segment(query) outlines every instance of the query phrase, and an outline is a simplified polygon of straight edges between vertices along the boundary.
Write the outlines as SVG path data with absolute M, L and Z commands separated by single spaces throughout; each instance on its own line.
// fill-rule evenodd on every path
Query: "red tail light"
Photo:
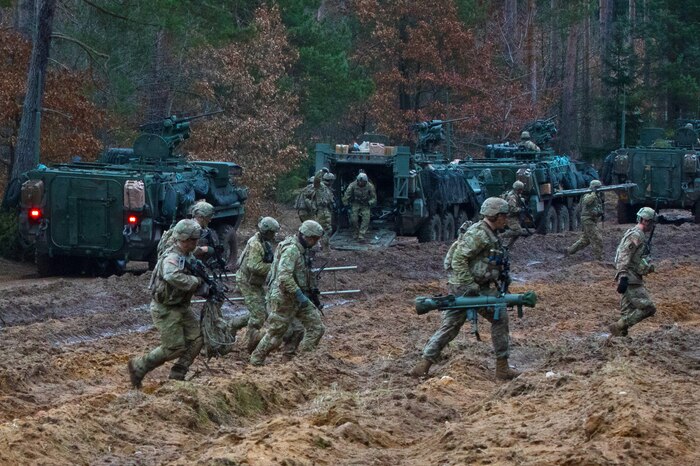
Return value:
M 133 226 L 137 225 L 139 221 L 139 220 L 138 216 L 134 215 L 128 215 L 127 217 L 127 221 L 128 225 Z
M 32 221 L 37 222 L 41 220 L 42 218 L 42 213 L 41 209 L 37 208 L 31 208 L 28 213 L 29 219 Z

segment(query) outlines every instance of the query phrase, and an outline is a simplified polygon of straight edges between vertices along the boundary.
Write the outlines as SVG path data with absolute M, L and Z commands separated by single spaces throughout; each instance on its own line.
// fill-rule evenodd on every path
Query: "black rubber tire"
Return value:
M 538 233 L 543 234 L 547 234 L 556 233 L 558 228 L 558 220 L 557 213 L 554 207 L 550 206 L 543 214 L 540 220 L 538 228 Z
M 630 204 L 620 201 L 618 201 L 617 206 L 617 216 L 618 224 L 626 224 L 635 223 L 636 219 L 636 214 L 634 206 Z
M 421 227 L 418 232 L 418 241 L 422 243 L 429 242 L 438 241 L 442 241 L 442 224 L 441 219 L 438 215 L 434 215 L 424 223 Z
M 216 229 L 216 234 L 220 243 L 224 248 L 222 255 L 224 262 L 228 265 L 229 270 L 233 271 L 233 266 L 235 265 L 237 257 L 237 232 L 234 226 L 229 224 L 221 224 Z
M 570 231 L 571 227 L 569 211 L 566 206 L 561 206 L 557 209 L 558 225 L 557 231 L 560 233 Z
M 569 209 L 568 207 L 570 230 L 573 231 L 579 231 L 581 228 L 580 209 L 578 209 L 578 204 L 573 204 Z
M 39 277 L 48 277 L 56 274 L 57 267 L 54 258 L 49 257 L 47 254 L 40 254 L 36 253 L 35 260 L 37 266 L 37 270 Z
M 442 218 L 442 228 L 443 232 L 442 237 L 443 241 L 448 242 L 453 242 L 456 236 L 456 230 L 454 216 L 450 213 L 446 213 Z

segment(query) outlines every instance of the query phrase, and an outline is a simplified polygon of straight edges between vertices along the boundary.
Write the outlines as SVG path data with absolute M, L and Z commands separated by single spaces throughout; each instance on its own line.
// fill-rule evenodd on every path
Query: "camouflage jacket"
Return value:
M 288 237 L 278 245 L 271 268 L 268 280 L 269 285 L 268 298 L 274 298 L 284 300 L 293 300 L 298 289 L 307 294 L 317 286 L 315 279 L 311 271 L 311 260 L 308 249 L 304 248 L 296 234 Z
M 332 191 L 322 181 L 323 171 L 320 171 L 315 175 L 313 183 L 302 192 L 303 198 L 304 210 L 310 213 L 315 214 L 323 210 L 331 210 L 334 202 L 334 197 Z
M 273 248 L 272 244 L 262 238 L 262 234 L 258 232 L 249 239 L 241 255 L 238 260 L 238 269 L 236 275 L 236 279 L 238 283 L 246 283 L 251 285 L 260 286 L 264 285 L 271 267 L 273 255 Z
M 503 199 L 507 201 L 509 210 L 508 215 L 511 217 L 519 217 L 519 215 L 522 210 L 523 201 L 520 197 L 514 190 L 510 190 L 503 195 Z
M 590 192 L 583 196 L 581 203 L 582 208 L 581 212 L 581 216 L 582 220 L 587 220 L 598 221 L 602 217 L 603 213 L 603 208 L 602 203 L 600 198 L 596 192 Z
M 617 273 L 616 274 L 616 279 L 627 275 L 630 284 L 642 284 L 644 275 L 648 274 L 652 268 L 648 257 L 646 253 L 646 235 L 637 225 L 627 231 L 623 236 L 616 252 L 615 261 Z
M 200 284 L 200 279 L 190 274 L 185 267 L 185 261 L 194 259 L 193 255 L 183 253 L 177 245 L 173 245 L 158 261 L 152 275 L 149 287 L 152 293 L 153 299 L 160 304 L 171 306 L 189 306 L 192 296 Z
M 460 239 L 453 253 L 451 264 L 452 272 L 448 279 L 448 283 L 456 285 L 467 285 L 475 282 L 482 286 L 497 283 L 501 270 L 501 264 L 498 259 L 504 256 L 504 251 L 500 241 L 495 233 L 484 220 L 472 225 Z
M 449 282 L 449 277 L 452 272 L 452 260 L 455 252 L 459 243 L 464 237 L 469 228 L 470 228 L 474 225 L 471 221 L 467 221 L 460 227 L 460 231 L 464 225 L 469 225 L 466 230 L 462 231 L 458 234 L 458 238 L 452 243 L 443 261 L 443 266 L 448 275 L 448 280 Z
M 539 152 L 541 150 L 537 144 L 530 140 L 524 140 L 526 141 L 522 141 L 517 145 L 520 147 L 526 150 L 533 151 L 537 151 Z
M 343 196 L 343 205 L 357 204 L 364 206 L 370 206 L 375 205 L 377 200 L 375 186 L 369 181 L 364 187 L 360 187 L 357 183 L 357 181 L 353 181 L 347 188 Z

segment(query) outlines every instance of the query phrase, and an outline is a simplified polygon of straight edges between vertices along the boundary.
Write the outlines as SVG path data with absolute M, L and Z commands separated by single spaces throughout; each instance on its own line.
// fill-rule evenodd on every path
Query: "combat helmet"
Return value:
M 305 220 L 299 228 L 299 232 L 306 237 L 319 237 L 323 236 L 324 232 L 323 228 L 318 222 L 311 220 Z
M 335 181 L 336 177 L 333 173 L 328 172 L 323 175 L 323 181 L 326 182 L 331 182 Z
M 595 179 L 591 181 L 589 185 L 589 189 L 594 190 L 592 189 L 596 189 L 602 186 L 602 184 L 599 180 Z
M 214 216 L 215 210 L 212 205 L 205 201 L 199 201 L 193 205 L 191 211 L 193 217 L 198 217 L 211 218 Z
M 270 231 L 277 232 L 280 230 L 280 226 L 278 222 L 273 218 L 268 216 L 266 217 L 262 217 L 259 221 L 257 228 L 261 233 L 265 233 Z
M 515 190 L 523 190 L 525 187 L 524 183 L 518 180 L 517 180 L 513 183 L 512 188 Z
M 508 203 L 504 199 L 497 197 L 490 197 L 485 200 L 482 205 L 480 209 L 480 214 L 486 217 L 492 217 L 502 213 L 507 214 L 509 210 Z
M 176 240 L 181 241 L 185 241 L 191 239 L 199 239 L 201 234 L 201 226 L 195 220 L 189 219 L 183 219 L 178 222 L 173 229 L 173 236 Z
M 359 181 L 363 181 L 367 182 L 368 180 L 367 174 L 363 172 L 360 172 L 357 176 L 356 180 Z
M 656 217 L 657 217 L 656 213 L 653 208 L 647 207 L 642 207 L 637 213 L 637 221 L 640 221 L 642 219 L 656 221 Z
M 522 139 L 526 140 L 531 138 L 529 131 L 522 131 L 521 135 L 521 139 Z

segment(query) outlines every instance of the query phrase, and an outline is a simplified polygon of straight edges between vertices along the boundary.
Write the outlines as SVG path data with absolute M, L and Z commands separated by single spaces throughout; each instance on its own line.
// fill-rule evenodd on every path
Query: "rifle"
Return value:
M 605 214 L 605 198 L 603 193 L 600 193 L 596 191 L 596 195 L 601 203 L 601 211 L 602 209 L 601 216 L 601 228 L 605 227 L 604 226 Z
M 645 243 L 645 256 L 649 256 L 651 255 L 652 247 L 652 242 L 654 233 L 655 231 L 656 225 L 655 222 L 649 235 L 649 237 Z
M 206 301 L 210 301 L 222 302 L 226 300 L 232 303 L 225 293 L 229 291 L 227 286 L 223 283 L 215 276 L 210 276 L 207 271 L 207 267 L 201 260 L 184 260 L 184 267 L 193 275 L 199 278 L 208 285 L 209 291 L 206 297 Z
M 318 287 L 311 288 L 309 298 L 319 310 L 323 314 L 323 304 L 320 300 L 321 293 Z M 317 285 L 321 274 L 325 269 L 327 267 L 328 261 L 326 261 L 323 266 L 320 267 L 316 272 L 314 278 L 314 284 Z

